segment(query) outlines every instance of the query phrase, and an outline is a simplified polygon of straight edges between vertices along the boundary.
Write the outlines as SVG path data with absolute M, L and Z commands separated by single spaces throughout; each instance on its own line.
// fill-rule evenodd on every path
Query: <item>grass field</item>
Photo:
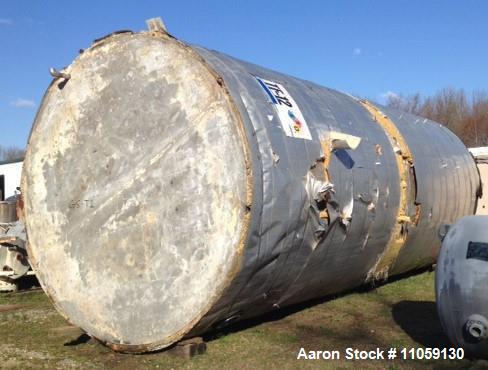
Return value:
M 457 360 L 403 361 L 398 359 L 380 361 L 343 359 L 347 347 L 365 350 L 396 348 L 449 347 L 450 343 L 443 333 L 437 316 L 434 297 L 434 273 L 425 272 L 421 274 L 396 281 L 372 290 L 363 290 L 333 299 L 310 302 L 302 305 L 284 309 L 254 320 L 240 323 L 224 332 L 207 335 L 207 352 L 190 360 L 184 360 L 164 352 L 142 355 L 127 355 L 114 353 L 67 323 L 54 309 L 42 291 L 0 295 L 0 368 L 11 369 L 41 368 L 52 369 L 103 369 L 107 368 L 128 369 L 224 369 L 228 368 L 253 369 L 349 368 L 353 369 L 374 368 L 399 369 L 421 368 L 456 369 L 488 369 L 488 362 L 474 359 Z M 341 360 L 297 360 L 297 354 L 302 347 L 306 350 L 338 350 L 341 354 Z

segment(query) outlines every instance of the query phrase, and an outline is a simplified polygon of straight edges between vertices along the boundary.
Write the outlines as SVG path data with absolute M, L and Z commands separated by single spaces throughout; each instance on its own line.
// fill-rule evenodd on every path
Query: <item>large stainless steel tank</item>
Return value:
M 118 351 L 141 352 L 165 347 L 185 336 L 196 335 L 212 328 L 315 297 L 343 291 L 370 281 L 434 264 L 439 250 L 437 227 L 474 212 L 479 180 L 473 159 L 460 140 L 442 125 L 366 101 L 212 51 L 180 42 L 160 29 L 141 33 L 123 32 L 98 40 L 55 78 L 45 95 L 32 130 L 25 160 L 22 187 L 25 197 L 25 220 L 30 243 L 29 256 L 40 281 L 62 316 Z

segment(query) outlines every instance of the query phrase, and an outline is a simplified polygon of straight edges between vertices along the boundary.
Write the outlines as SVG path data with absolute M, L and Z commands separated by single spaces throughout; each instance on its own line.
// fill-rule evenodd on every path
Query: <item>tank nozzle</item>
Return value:
M 71 78 L 70 74 L 63 72 L 61 72 L 52 67 L 49 71 L 52 77 L 57 78 L 61 78 L 65 80 L 69 80 Z
M 483 315 L 474 314 L 469 317 L 466 323 L 466 327 L 467 333 L 477 340 L 482 340 L 488 338 L 488 321 Z

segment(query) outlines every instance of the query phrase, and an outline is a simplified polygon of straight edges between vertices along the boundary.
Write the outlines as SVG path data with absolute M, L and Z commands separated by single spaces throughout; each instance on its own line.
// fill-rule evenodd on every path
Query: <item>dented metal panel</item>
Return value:
M 393 273 L 400 273 L 435 261 L 439 252 L 440 244 L 436 232 L 441 224 L 450 224 L 457 220 L 463 215 L 473 214 L 475 210 L 480 181 L 474 161 L 471 155 L 467 155 L 467 150 L 458 137 L 444 126 L 432 121 L 388 108 L 382 108 L 392 119 L 409 144 L 414 161 L 416 179 L 416 201 L 420 207 L 420 216 L 417 226 L 409 229 L 407 243 L 400 253 L 397 264 L 393 268 Z
M 363 102 L 357 98 L 195 46 L 184 45 L 161 30 L 147 33 L 122 33 L 99 40 L 63 72 L 70 80 L 59 76 L 49 88 L 34 124 L 24 166 L 25 219 L 30 240 L 29 254 L 44 287 L 64 317 L 118 351 L 139 352 L 162 348 L 182 338 L 307 299 L 348 290 L 364 282 L 432 264 L 438 252 L 437 226 L 474 212 L 478 179 L 474 162 L 465 147 L 448 130 L 435 123 Z M 390 248 L 401 230 L 402 243 Z M 398 149 L 394 142 L 403 139 Z

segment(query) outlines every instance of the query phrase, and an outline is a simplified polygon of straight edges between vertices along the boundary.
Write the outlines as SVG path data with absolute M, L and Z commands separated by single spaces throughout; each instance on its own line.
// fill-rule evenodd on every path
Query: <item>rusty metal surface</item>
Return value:
M 357 98 L 198 47 L 189 47 L 160 31 L 147 33 L 124 33 L 100 39 L 64 71 L 71 79 L 62 82 L 55 80 L 46 94 L 32 130 L 24 167 L 25 218 L 30 240 L 30 255 L 43 286 L 61 313 L 71 321 L 116 350 L 136 352 L 162 348 L 182 338 L 307 299 L 350 289 L 371 279 L 433 264 L 438 251 L 437 226 L 475 211 L 478 174 L 469 152 L 455 136 L 437 124 L 381 107 L 377 107 L 397 129 L 389 131 Z M 263 81 L 285 90 L 303 114 L 296 126 L 287 128 Z M 375 271 L 400 223 L 408 225 L 404 241 L 377 275 Z M 394 137 L 401 135 L 412 158 L 400 166 Z M 355 150 L 339 148 L 332 142 L 343 133 L 360 143 Z

